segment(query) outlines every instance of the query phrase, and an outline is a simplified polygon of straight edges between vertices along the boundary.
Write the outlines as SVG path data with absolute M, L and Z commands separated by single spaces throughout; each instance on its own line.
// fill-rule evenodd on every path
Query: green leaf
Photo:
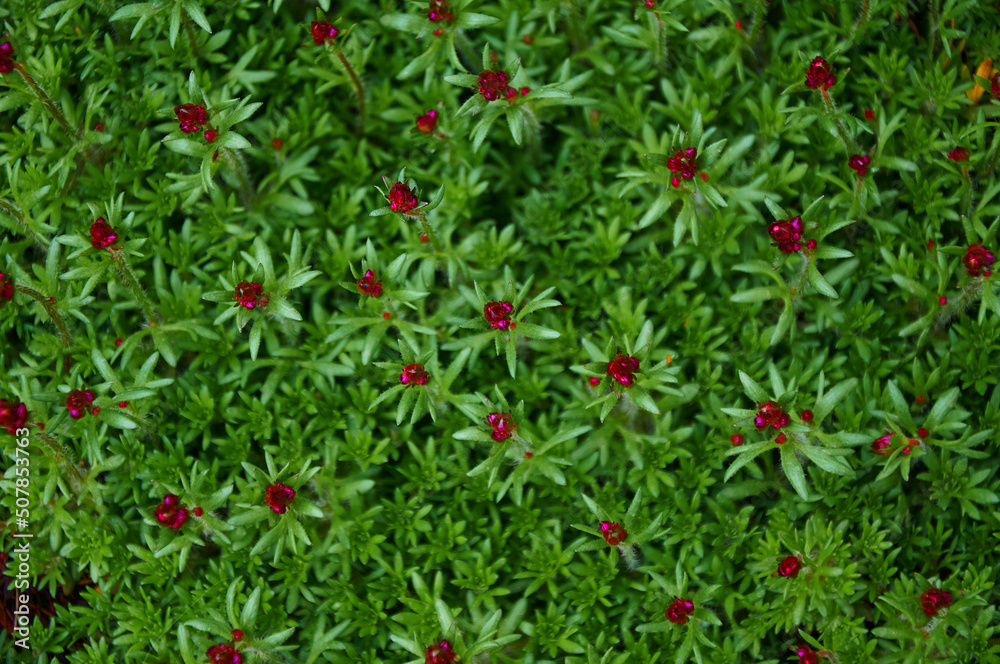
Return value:
M 802 499 L 809 500 L 809 494 L 803 469 L 796 455 L 794 447 L 787 442 L 785 445 L 780 446 L 780 454 L 781 464 L 785 474 L 792 486 Z
M 745 394 L 755 403 L 769 402 L 770 398 L 760 385 L 740 369 L 739 376 L 743 385 Z

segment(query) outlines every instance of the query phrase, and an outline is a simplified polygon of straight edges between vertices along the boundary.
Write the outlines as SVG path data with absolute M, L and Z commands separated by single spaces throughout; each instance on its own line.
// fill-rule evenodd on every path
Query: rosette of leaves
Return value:
M 474 294 L 466 287 L 460 287 L 467 301 L 477 303 L 479 315 L 462 323 L 461 328 L 486 331 L 476 335 L 448 342 L 441 347 L 446 350 L 465 348 L 473 349 L 477 352 L 493 340 L 497 356 L 504 354 L 511 377 L 515 377 L 517 356 L 515 338 L 517 334 L 534 339 L 554 339 L 560 336 L 559 332 L 543 326 L 524 322 L 526 316 L 542 309 L 562 305 L 558 300 L 547 298 L 556 290 L 553 286 L 527 301 L 527 295 L 534 280 L 531 276 L 519 290 L 515 290 L 511 271 L 508 267 L 505 271 L 506 281 L 503 294 L 499 301 L 508 302 L 513 306 L 509 315 L 511 324 L 507 329 L 491 328 L 483 313 L 486 306 L 492 300 L 487 296 L 478 283 L 474 282 Z
M 156 18 L 163 13 L 169 12 L 168 42 L 172 50 L 176 48 L 176 41 L 183 25 L 193 43 L 195 39 L 190 23 L 192 21 L 205 31 L 212 34 L 212 30 L 199 0 L 179 0 L 174 2 L 143 2 L 127 4 L 119 8 L 108 20 L 112 21 L 137 20 L 129 37 L 130 41 L 137 36 L 145 23 Z M 67 4 L 57 2 L 47 8 L 44 14 L 51 14 L 57 5 L 61 7 Z M 161 29 L 163 22 L 161 18 L 151 24 Z M 72 15 L 69 10 L 65 15 Z
M 804 249 L 787 256 L 776 249 L 774 261 L 754 260 L 734 265 L 733 270 L 762 276 L 775 281 L 776 285 L 755 287 L 741 290 L 730 297 L 732 303 L 751 304 L 776 299 L 782 299 L 784 306 L 768 342 L 768 346 L 775 346 L 787 333 L 793 338 L 795 330 L 795 303 L 802 295 L 807 282 L 817 291 L 831 298 L 840 298 L 833 285 L 847 277 L 859 265 L 859 261 L 853 260 L 839 264 L 826 278 L 819 270 L 817 261 L 825 259 L 853 258 L 852 252 L 830 246 L 824 242 L 825 238 L 837 230 L 854 223 L 854 220 L 839 220 L 810 229 L 811 222 L 823 196 L 813 201 L 801 215 L 804 230 L 801 243 Z M 765 203 L 776 221 L 789 220 L 794 217 L 770 198 L 765 198 Z M 798 260 L 798 277 L 794 285 L 788 283 L 778 267 Z M 817 247 L 812 250 L 805 248 L 807 237 L 817 241 Z M 789 260 L 794 255 L 795 259 Z
M 458 377 L 468 358 L 471 351 L 467 349 L 457 355 L 446 370 L 442 373 L 438 358 L 438 352 L 435 346 L 422 353 L 401 337 L 397 342 L 402 363 L 386 362 L 376 362 L 375 366 L 385 370 L 387 374 L 386 382 L 395 380 L 398 384 L 381 393 L 368 408 L 369 412 L 385 401 L 391 401 L 402 392 L 396 414 L 396 424 L 401 424 L 407 413 L 411 414 L 410 423 L 414 424 L 422 416 L 429 413 L 435 422 L 438 410 L 442 409 L 446 401 L 454 398 L 450 391 L 450 387 Z M 429 375 L 426 385 L 414 384 L 401 384 L 400 378 L 406 366 L 415 363 L 422 365 Z
M 690 593 L 688 576 L 682 569 L 681 561 L 677 561 L 674 581 L 669 581 L 652 569 L 640 567 L 640 571 L 647 572 L 652 581 L 639 581 L 637 587 L 654 592 L 657 601 L 660 617 L 655 621 L 637 626 L 636 631 L 642 633 L 670 632 L 677 633 L 683 639 L 678 647 L 674 662 L 678 664 L 691 661 L 704 662 L 701 647 L 713 649 L 719 647 L 706 636 L 705 623 L 720 627 L 722 623 L 718 616 L 704 604 L 712 599 L 722 586 L 710 585 L 694 593 Z M 667 620 L 664 611 L 676 597 L 693 602 L 694 612 L 683 625 L 675 624 Z M 664 592 L 656 592 L 656 587 Z
M 537 429 L 536 439 L 546 441 L 530 451 L 531 457 L 526 453 L 516 464 L 514 471 L 510 474 L 501 486 L 496 497 L 498 503 L 509 491 L 516 506 L 521 506 L 525 484 L 529 482 L 544 485 L 550 482 L 560 486 L 566 486 L 566 478 L 559 466 L 571 466 L 573 462 L 551 453 L 560 445 L 576 438 L 591 430 L 590 425 L 554 431 L 541 422 L 535 425 Z
M 652 127 L 646 124 L 643 130 L 644 147 L 651 151 L 643 156 L 652 169 L 622 171 L 618 177 L 630 179 L 619 192 L 619 198 L 643 184 L 657 184 L 663 189 L 638 221 L 638 228 L 642 229 L 658 221 L 676 202 L 681 204 L 675 215 L 673 242 L 677 246 L 689 231 L 694 244 L 698 245 L 701 225 L 711 219 L 715 211 L 729 206 L 723 195 L 738 194 L 742 201 L 760 200 L 756 188 L 767 178 L 764 174 L 744 189 L 717 183 L 732 163 L 748 151 L 753 144 L 753 136 L 746 136 L 738 140 L 722 155 L 729 139 L 723 139 L 706 145 L 708 139 L 715 131 L 714 127 L 704 130 L 701 112 L 695 109 L 690 130 L 682 135 L 680 125 L 676 126 L 672 134 L 657 139 Z M 680 179 L 676 188 L 671 182 L 678 176 L 668 168 L 668 162 L 678 152 L 692 147 L 696 149 L 697 175 L 689 179 Z
M 620 552 L 628 559 L 629 567 L 634 569 L 636 561 L 632 548 L 665 536 L 669 530 L 659 530 L 664 516 L 663 512 L 659 512 L 652 522 L 645 522 L 640 516 L 639 511 L 643 504 L 641 487 L 636 493 L 623 518 L 616 518 L 586 494 L 581 494 L 583 500 L 598 522 L 617 522 L 626 530 L 626 539 L 619 545 L 610 545 L 599 529 L 593 525 L 573 524 L 573 528 L 596 537 L 576 547 L 575 551 L 582 552 L 611 549 L 612 561 L 616 562 Z
M 752 378 L 741 370 L 739 376 L 746 396 L 758 406 L 775 400 L 790 417 L 791 423 L 777 431 L 770 427 L 756 435 L 767 436 L 766 440 L 733 447 L 725 453 L 736 458 L 727 470 L 724 478 L 726 482 L 741 468 L 752 463 L 755 458 L 772 449 L 779 449 L 782 469 L 794 490 L 805 500 L 811 499 L 799 453 L 824 471 L 851 478 L 855 477 L 855 472 L 844 458 L 853 454 L 850 447 L 860 445 L 868 440 L 867 435 L 842 432 L 826 433 L 821 430 L 821 424 L 847 396 L 858 387 L 858 379 L 851 378 L 826 389 L 825 373 L 819 372 L 819 386 L 812 410 L 813 420 L 808 424 L 802 421 L 800 414 L 788 409 L 794 404 L 798 388 L 794 377 L 786 387 L 775 365 L 770 363 L 769 372 L 773 398 Z M 754 418 L 759 411 L 755 409 L 723 408 L 725 414 L 739 418 L 733 426 L 747 429 L 754 428 Z M 785 443 L 779 444 L 773 439 L 779 431 L 785 435 Z M 756 474 L 760 474 L 760 469 L 753 465 Z
M 439 631 L 425 634 L 423 639 L 413 631 L 408 637 L 400 634 L 402 627 L 390 622 L 389 638 L 416 657 L 411 660 L 407 660 L 405 664 L 424 664 L 426 648 L 447 639 L 457 656 L 457 661 L 464 662 L 480 661 L 487 652 L 500 649 L 522 637 L 516 630 L 526 611 L 527 601 L 523 598 L 513 605 L 507 617 L 503 619 L 503 611 L 499 609 L 486 613 L 475 611 L 471 620 L 461 620 L 466 629 L 460 629 L 457 616 L 460 610 L 453 610 L 438 596 L 441 592 L 440 584 L 435 582 L 434 593 L 430 593 L 425 583 L 418 573 L 414 570 L 413 579 L 418 598 L 402 597 L 403 601 L 412 606 L 417 603 L 433 609 Z M 411 616 L 417 618 L 415 614 L 396 616 L 406 625 L 412 624 Z
M 268 320 L 274 321 L 286 327 L 303 319 L 289 301 L 290 293 L 320 275 L 320 271 L 310 270 L 306 263 L 308 256 L 303 256 L 300 232 L 294 231 L 292 238 L 287 270 L 281 278 L 277 277 L 269 248 L 259 236 L 253 242 L 253 254 L 241 252 L 243 258 L 251 267 L 256 266 L 251 282 L 260 284 L 263 290 L 261 303 L 252 309 L 242 306 L 235 302 L 234 290 L 241 280 L 235 260 L 232 265 L 230 279 L 219 275 L 224 290 L 210 292 L 203 295 L 203 299 L 215 302 L 235 303 L 215 319 L 212 325 L 218 325 L 235 316 L 241 333 L 248 322 L 253 321 L 249 336 L 250 359 L 256 360 L 263 332 L 268 331 L 269 346 L 277 348 L 279 344 L 271 331 L 267 330 Z
M 423 71 L 425 88 L 430 86 L 430 82 L 440 71 L 446 60 L 458 70 L 463 71 L 467 68 L 461 63 L 456 48 L 456 40 L 460 40 L 463 46 L 466 39 L 465 34 L 458 31 L 490 26 L 500 22 L 497 18 L 467 10 L 473 0 L 453 0 L 450 4 L 450 9 L 454 16 L 454 22 L 431 21 L 427 15 L 428 5 L 427 0 L 411 0 L 410 5 L 419 9 L 420 14 L 395 13 L 382 15 L 379 20 L 384 26 L 415 35 L 415 39 L 429 42 L 428 48 L 420 55 L 410 60 L 402 70 L 397 74 L 397 78 L 403 80 L 414 77 Z M 445 33 L 438 36 L 433 33 L 439 28 Z
M 300 546 L 310 546 L 312 543 L 300 521 L 302 517 L 323 518 L 323 511 L 305 496 L 302 489 L 321 468 L 310 468 L 311 460 L 307 458 L 296 473 L 290 472 L 290 463 L 278 470 L 270 453 L 265 451 L 266 472 L 256 466 L 246 462 L 241 463 L 249 479 L 237 478 L 237 494 L 244 498 L 252 498 L 253 502 L 237 502 L 228 523 L 238 529 L 233 538 L 233 549 L 239 549 L 254 543 L 249 555 L 256 555 L 274 549 L 272 564 L 276 564 L 287 546 L 296 555 L 300 553 Z M 265 494 L 267 486 L 281 484 L 291 487 L 295 493 L 284 514 L 275 513 L 265 502 Z M 268 530 L 258 539 L 258 524 L 268 521 Z
M 152 566 L 155 560 L 178 552 L 178 572 L 184 572 L 192 547 L 204 545 L 203 536 L 207 535 L 226 545 L 231 543 L 225 532 L 232 530 L 232 526 L 212 515 L 212 512 L 224 506 L 234 487 L 230 484 L 213 491 L 208 488 L 207 474 L 194 463 L 189 476 L 180 475 L 181 490 L 166 484 L 159 489 L 178 495 L 180 502 L 188 511 L 188 521 L 178 530 L 167 528 L 157 522 L 153 513 L 155 507 L 151 507 L 145 521 L 154 526 L 159 535 L 155 542 L 148 532 L 142 535 L 148 548 L 128 543 L 127 548 L 143 561 L 145 565 Z M 193 513 L 195 505 L 204 511 L 200 518 Z
M 359 272 L 352 263 L 351 270 L 355 280 L 340 283 L 342 287 L 362 296 L 361 308 L 374 312 L 369 316 L 338 317 L 330 321 L 340 327 L 326 338 L 326 343 L 332 343 L 344 338 L 361 329 L 369 328 L 363 343 L 361 359 L 362 364 L 368 364 L 389 329 L 394 326 L 412 348 L 418 347 L 415 334 L 436 335 L 435 329 L 402 319 L 400 309 L 392 305 L 396 303 L 417 312 L 416 301 L 429 295 L 426 291 L 401 288 L 396 285 L 404 284 L 406 271 L 410 264 L 407 254 L 400 255 L 383 269 L 373 244 L 369 238 L 366 247 L 366 255 Z M 378 298 L 362 294 L 357 285 L 357 280 L 370 268 L 382 286 L 382 292 Z M 375 315 L 375 311 L 393 312 L 388 319 L 381 314 Z
M 571 93 L 585 83 L 593 73 L 588 72 L 569 79 L 569 63 L 568 59 L 563 68 L 562 82 L 532 88 L 525 97 L 519 94 L 513 103 L 505 99 L 487 101 L 478 91 L 461 106 L 454 117 L 458 118 L 466 115 L 479 116 L 471 132 L 473 151 L 478 151 L 496 121 L 501 117 L 506 117 L 512 138 L 517 145 L 521 145 L 526 136 L 534 143 L 539 133 L 537 112 L 546 107 L 556 105 L 581 105 L 591 103 L 591 99 L 575 98 Z M 517 89 L 528 85 L 527 75 L 521 71 L 519 58 L 505 68 L 508 78 L 507 86 Z M 443 77 L 445 81 L 466 88 L 477 88 L 479 76 L 470 74 L 455 74 Z M 482 70 L 492 70 L 493 64 L 490 48 L 488 44 L 483 48 Z
M 593 361 L 584 365 L 573 366 L 572 370 L 589 377 L 599 377 L 600 381 L 594 388 L 601 396 L 586 407 L 591 408 L 601 404 L 600 418 L 602 423 L 618 402 L 625 396 L 642 409 L 654 414 L 660 413 L 652 393 L 659 392 L 682 398 L 685 394 L 677 389 L 666 387 L 666 383 L 678 383 L 676 375 L 680 369 L 669 367 L 668 360 L 649 366 L 650 343 L 653 335 L 653 322 L 647 320 L 633 341 L 625 334 L 619 339 L 612 337 L 602 353 L 589 339 L 583 339 L 583 347 Z M 635 371 L 633 385 L 626 387 L 608 376 L 608 364 L 620 353 L 634 357 L 639 361 L 639 368 Z
M 477 426 L 461 429 L 454 434 L 455 439 L 492 444 L 488 457 L 469 471 L 467 475 L 472 477 L 489 472 L 488 486 L 492 486 L 497 477 L 501 466 L 508 458 L 520 462 L 526 452 L 531 452 L 537 447 L 532 436 L 527 430 L 523 401 L 519 402 L 516 407 L 512 409 L 499 387 L 495 386 L 494 391 L 497 401 L 494 403 L 485 398 L 481 402 L 468 400 L 464 403 L 457 403 L 458 408 L 475 421 Z M 491 436 L 489 427 L 486 422 L 489 415 L 496 412 L 509 413 L 515 427 L 511 436 L 501 441 L 495 441 Z
M 188 102 L 202 105 L 208 114 L 212 129 L 218 132 L 214 141 L 209 142 L 203 138 L 205 128 L 191 134 L 184 133 L 177 125 L 173 107 L 161 109 L 160 114 L 171 117 L 172 131 L 161 141 L 172 151 L 201 159 L 199 174 L 167 173 L 175 182 L 165 187 L 165 191 L 171 193 L 186 193 L 185 206 L 191 205 L 205 193 L 213 189 L 212 175 L 224 162 L 236 176 L 237 185 L 245 199 L 249 197 L 246 168 L 237 152 L 251 147 L 251 143 L 241 134 L 233 130 L 236 125 L 248 119 L 263 105 L 259 102 L 250 103 L 249 98 L 227 98 L 229 94 L 228 85 L 222 88 L 219 101 L 211 103 L 191 71 L 188 83 Z

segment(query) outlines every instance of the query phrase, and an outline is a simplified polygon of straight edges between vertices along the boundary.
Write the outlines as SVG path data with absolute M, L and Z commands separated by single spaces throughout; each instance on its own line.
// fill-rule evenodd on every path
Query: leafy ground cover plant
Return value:
M 998 601 L 1000 300 L 996 261 L 1000 223 L 1000 41 L 994 5 L 964 1 L 818 3 L 652 0 L 267 0 L 28 0 L 0 5 L 0 433 L 3 443 L 0 647 L 11 661 L 94 663 L 493 663 L 1000 662 Z

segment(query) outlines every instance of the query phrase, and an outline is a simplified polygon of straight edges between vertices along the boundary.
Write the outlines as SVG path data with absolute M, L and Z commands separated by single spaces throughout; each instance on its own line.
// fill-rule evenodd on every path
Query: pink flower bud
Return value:
M 194 515 L 197 517 L 201 517 L 203 514 L 203 509 L 199 507 L 195 507 L 194 510 Z
M 362 278 L 356 280 L 356 284 L 361 294 L 373 297 L 379 297 L 382 293 L 382 287 L 381 282 L 376 279 L 376 274 L 368 268 Z
M 674 597 L 675 601 L 669 605 L 665 612 L 666 617 L 670 622 L 681 625 L 686 623 L 690 615 L 694 613 L 694 606 L 691 601 Z
M 84 391 L 77 389 L 72 389 L 67 395 L 65 402 L 66 407 L 69 412 L 71 418 L 76 419 L 82 419 L 94 398 L 88 399 Z
M 919 427 L 917 433 L 920 438 L 927 438 L 929 435 L 929 431 L 925 428 L 923 427 Z
M 809 648 L 805 646 L 799 646 L 796 650 L 796 656 L 799 657 L 799 664 L 819 664 L 819 658 L 817 654 Z
M 863 176 L 867 174 L 867 168 L 870 162 L 870 157 L 867 155 L 852 155 L 849 159 L 849 167 L 856 172 L 859 176 Z
M 235 629 L 231 631 L 232 640 L 235 642 L 241 641 L 244 636 L 243 630 Z M 196 509 L 196 513 L 201 510 L 200 509 Z
M 160 524 L 174 529 L 178 529 L 186 522 L 189 517 L 186 509 L 180 506 L 179 499 L 175 494 L 167 494 L 154 512 L 155 517 Z
M 218 136 L 218 131 L 214 130 L 207 130 L 204 134 L 205 140 L 210 143 L 215 141 Z
M 892 446 L 891 439 L 894 434 L 890 433 L 874 440 L 871 446 L 871 451 L 876 454 L 885 456 L 889 454 Z
M 804 70 L 806 77 L 805 85 L 811 89 L 828 89 L 834 85 L 836 81 L 836 77 L 832 74 L 830 66 L 824 58 L 817 56 L 811 62 L 808 68 Z
M 93 247 L 96 249 L 102 249 L 111 247 L 117 240 L 118 236 L 117 231 L 117 227 L 112 228 L 103 217 L 98 217 L 91 225 L 89 230 Z
M 408 213 L 418 206 L 418 202 L 417 197 L 405 183 L 396 182 L 391 186 L 390 191 L 386 199 L 389 201 L 391 210 L 404 214 Z
M 865 109 L 864 111 L 864 115 L 865 119 L 869 121 L 873 121 L 875 117 L 875 112 L 871 109 Z
M 14 295 L 14 285 L 7 274 L 0 273 L 0 306 L 12 300 Z
M 313 21 L 310 26 L 310 31 L 315 44 L 318 45 L 323 45 L 337 38 L 339 34 L 339 30 L 327 21 Z
M 814 414 L 809 410 L 803 410 L 801 414 L 801 418 L 803 422 L 808 424 L 812 422 L 814 418 Z

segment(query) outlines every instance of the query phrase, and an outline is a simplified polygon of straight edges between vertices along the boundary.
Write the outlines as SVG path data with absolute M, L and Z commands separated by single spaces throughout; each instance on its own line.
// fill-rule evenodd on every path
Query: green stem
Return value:
M 245 162 L 241 154 L 230 148 L 221 148 L 220 153 L 223 157 L 226 164 L 236 176 L 239 182 L 239 187 L 241 199 L 245 207 L 249 208 L 253 201 L 254 195 L 254 191 L 251 185 Z
M 829 92 L 825 87 L 821 87 L 820 90 L 824 105 L 827 115 L 832 117 L 841 138 L 849 155 L 859 154 L 860 151 L 854 141 L 847 133 L 839 117 L 836 105 L 832 97 Z
M 23 64 L 19 62 L 15 62 L 14 67 L 29 86 L 36 97 L 63 128 L 66 133 L 77 142 L 82 141 L 82 134 L 78 129 L 73 127 L 68 121 L 65 116 L 48 94 L 43 90 L 33 78 L 24 68 Z
M 151 326 L 155 326 L 158 322 L 150 303 L 128 262 L 122 249 L 112 249 L 110 253 L 115 264 L 120 281 L 131 290 L 133 294 L 139 302 L 147 321 Z
M 972 304 L 980 298 L 983 286 L 992 287 L 991 285 L 987 285 L 983 277 L 975 277 L 969 281 L 956 298 L 940 309 L 936 315 L 932 324 L 932 329 L 936 331 L 941 329 L 954 317 L 960 312 L 964 311 Z
M 196 35 L 185 10 L 181 12 L 182 19 L 186 34 L 188 35 L 190 45 L 195 59 L 199 58 L 199 51 L 197 43 Z
M 43 247 L 47 248 L 49 244 L 49 240 L 38 234 L 31 226 L 21 211 L 17 209 L 14 205 L 0 198 L 0 210 L 15 219 L 24 228 L 24 235 L 32 238 L 37 243 Z
M 805 286 L 808 276 L 808 268 L 810 261 L 810 257 L 803 252 L 802 257 L 803 261 L 800 275 L 797 283 L 794 289 L 793 298 L 793 302 L 798 299 L 801 295 Z
M 72 345 L 72 341 L 64 323 L 53 305 L 52 301 L 41 293 L 25 286 L 17 285 L 14 287 L 20 292 L 33 298 L 40 303 L 57 327 L 63 340 L 65 346 L 68 347 Z
M 39 432 L 38 436 L 53 453 L 61 463 L 62 467 L 67 470 L 70 476 L 70 482 L 72 489 L 78 496 L 83 487 L 84 479 L 76 465 L 73 455 L 70 451 L 63 447 L 61 443 L 49 434 Z
M 862 0 L 860 14 L 855 29 L 855 40 L 858 34 L 863 30 L 870 16 L 871 8 L 871 0 Z
M 766 12 L 766 0 L 755 0 L 754 11 L 754 18 L 750 34 L 748 40 L 752 50 L 756 58 L 757 46 L 757 42 L 760 36 L 762 26 Z
M 358 95 L 359 131 L 362 135 L 364 133 L 365 111 L 365 94 L 361 82 L 356 74 L 354 69 L 341 51 L 336 53 L 347 72 Z
M 567 18 L 573 52 L 577 53 L 583 50 L 584 32 L 578 7 L 575 0 L 565 0 L 568 7 Z
M 423 230 L 427 235 L 430 240 L 433 247 L 438 254 L 445 252 L 434 230 L 427 221 L 425 212 L 420 212 L 417 216 Z

